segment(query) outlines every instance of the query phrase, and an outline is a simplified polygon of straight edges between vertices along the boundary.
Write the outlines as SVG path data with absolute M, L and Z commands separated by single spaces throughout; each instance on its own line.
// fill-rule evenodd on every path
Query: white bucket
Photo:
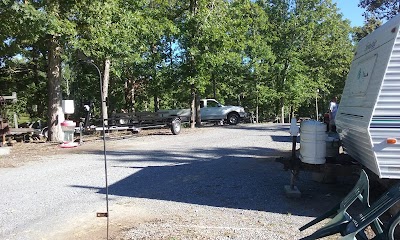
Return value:
M 301 122 L 300 129 L 301 132 L 300 137 L 300 158 L 302 162 L 310 164 L 324 164 L 326 161 L 325 157 L 326 155 L 326 140 L 327 136 L 326 131 L 326 126 L 325 124 L 315 120 L 307 120 Z
M 74 135 L 76 124 L 76 123 L 70 120 L 65 120 L 60 124 L 62 129 L 64 133 L 64 142 L 73 142 L 74 140 Z
M 73 114 L 74 112 L 74 100 L 62 100 L 62 107 L 64 114 Z

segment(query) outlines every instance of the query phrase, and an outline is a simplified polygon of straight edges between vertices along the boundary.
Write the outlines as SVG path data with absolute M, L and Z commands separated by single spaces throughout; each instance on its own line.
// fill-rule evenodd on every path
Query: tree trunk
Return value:
M 39 71 L 39 60 L 40 56 L 39 55 L 39 51 L 35 45 L 32 50 L 32 60 L 34 64 L 33 67 L 33 71 L 34 81 L 36 88 L 35 95 L 34 100 L 35 98 L 35 103 L 38 103 L 42 101 L 43 92 L 41 88 L 39 88 L 40 84 Z M 44 114 L 44 107 L 46 107 L 42 104 L 38 104 L 37 106 L 36 104 L 36 109 L 34 109 L 33 105 L 31 105 L 32 109 L 31 113 L 31 117 L 42 117 Z
M 256 123 L 259 123 L 259 93 L 257 89 L 256 91 L 256 95 L 257 93 L 256 98 Z
M 191 84 L 191 128 L 194 128 L 197 123 L 197 114 L 196 101 L 196 91 L 195 84 Z M 190 7 L 189 5 L 191 15 L 194 16 L 197 14 L 198 6 L 198 0 L 190 0 Z M 190 52 L 189 53 L 189 57 L 190 65 L 193 70 L 194 73 L 196 68 L 195 64 L 194 59 Z M 191 40 L 195 39 L 195 34 L 197 30 L 198 29 L 191 29 Z
M 191 86 L 191 128 L 195 128 L 195 123 L 196 119 L 195 115 L 196 109 L 195 105 L 196 99 L 196 94 L 195 89 L 193 83 Z
M 213 98 L 216 99 L 216 83 L 214 75 L 212 76 L 213 80 L 212 79 L 213 82 Z
M 201 125 L 201 120 L 200 105 L 200 99 L 197 93 L 195 96 L 195 101 L 196 117 L 196 127 L 200 127 Z
M 291 114 L 291 118 L 296 118 L 295 113 L 294 107 L 293 109 L 292 107 Z M 290 118 L 290 120 L 291 120 L 291 119 Z
M 190 12 L 191 12 L 193 16 L 197 13 L 198 9 L 198 0 L 190 0 Z
M 125 82 L 125 106 L 127 111 L 128 109 L 128 112 L 135 112 L 134 108 L 135 100 L 135 80 L 131 80 L 127 79 Z
M 154 96 L 154 111 L 157 112 L 160 108 L 160 99 L 156 93 Z
M 319 93 L 318 89 L 316 92 L 315 101 L 316 116 L 316 118 L 317 122 L 319 120 L 319 116 L 317 115 L 319 115 L 318 106 L 318 91 Z
M 110 65 L 111 64 L 109 59 L 106 59 L 104 65 L 104 71 L 102 91 L 103 91 L 102 107 L 103 113 L 103 118 L 105 121 L 105 125 L 108 125 L 108 110 L 107 106 L 108 94 L 109 81 Z
M 285 122 L 284 117 L 284 100 L 282 97 L 281 102 L 281 123 L 284 123 Z
M 283 71 L 283 79 L 281 88 L 283 93 L 286 94 L 285 91 L 285 85 L 286 79 L 290 65 L 290 63 L 288 59 L 286 59 Z M 284 96 L 282 96 L 280 102 L 281 106 L 281 123 L 283 123 L 285 122 L 284 117 L 284 105 L 285 101 L 284 100 Z M 289 113 L 290 115 L 290 112 Z
M 48 82 L 48 117 L 48 140 L 52 142 L 61 142 L 63 139 L 63 133 L 60 124 L 60 122 L 64 120 L 64 116 L 61 107 L 62 94 L 61 89 L 61 49 L 58 37 L 51 36 L 49 40 L 48 55 L 48 70 L 47 74 Z

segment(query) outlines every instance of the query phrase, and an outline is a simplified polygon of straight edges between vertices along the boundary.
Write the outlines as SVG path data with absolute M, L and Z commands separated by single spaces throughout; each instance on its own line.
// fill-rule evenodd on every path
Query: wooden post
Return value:
M 4 101 L 8 100 L 12 100 L 13 103 L 17 102 L 17 94 L 18 93 L 14 92 L 13 91 L 11 96 L 2 96 L 2 98 Z M 14 124 L 14 128 L 18 128 L 18 118 L 16 113 L 14 111 L 13 120 Z M 2 124 L 4 123 L 2 121 L 2 120 L 0 120 Z M 2 125 L 1 129 L 3 129 L 3 125 Z
M 16 113 L 14 112 L 13 118 L 14 124 L 14 128 L 18 128 L 18 117 Z
M 0 116 L 0 130 L 2 130 L 1 135 L 2 135 L 2 139 L 1 146 L 4 146 L 5 144 L 5 132 L 3 128 L 4 128 L 3 125 L 3 120 Z

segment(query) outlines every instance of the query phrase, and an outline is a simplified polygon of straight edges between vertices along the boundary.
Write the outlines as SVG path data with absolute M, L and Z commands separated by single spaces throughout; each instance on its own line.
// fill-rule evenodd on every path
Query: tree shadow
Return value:
M 225 126 L 226 128 L 243 129 L 251 131 L 259 131 L 266 132 L 264 131 L 273 132 L 280 132 L 284 131 L 289 133 L 290 125 L 277 124 L 271 123 L 267 123 L 269 124 L 245 124 L 233 125 L 229 125 Z
M 271 137 L 273 141 L 278 142 L 287 143 L 291 143 L 292 141 L 292 136 L 288 135 L 289 136 L 282 136 L 272 135 L 269 137 Z M 299 143 L 300 143 L 300 137 L 297 137 L 296 142 Z
M 282 165 L 274 161 L 276 156 L 289 154 L 268 148 L 233 149 L 229 148 L 215 148 L 213 149 L 196 149 L 189 155 L 168 150 L 162 151 L 114 151 L 108 152 L 111 168 L 124 168 L 132 170 L 132 174 L 110 185 L 108 190 L 110 195 L 128 197 L 154 199 L 227 208 L 243 209 L 309 216 L 316 216 L 328 209 L 341 199 L 353 185 L 351 183 L 326 185 L 312 181 L 309 174 L 301 172 L 300 181 L 296 183 L 302 192 L 302 199 L 290 199 L 285 196 L 284 185 L 288 185 L 290 181 L 290 173 L 284 171 Z M 105 188 L 99 188 L 97 193 L 105 195 Z M 90 186 L 72 186 L 82 188 L 94 188 Z

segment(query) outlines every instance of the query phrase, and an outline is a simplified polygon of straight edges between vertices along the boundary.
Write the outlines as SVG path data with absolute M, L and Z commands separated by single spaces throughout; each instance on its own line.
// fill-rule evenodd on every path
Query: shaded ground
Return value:
M 17 142 L 11 147 L 9 155 L 0 156 L 0 168 L 18 167 L 32 161 L 39 161 L 41 156 L 48 156 L 69 153 L 83 153 L 96 150 L 101 151 L 103 150 L 102 137 L 98 134 L 93 134 L 91 135 L 84 135 L 83 140 L 83 144 L 75 148 L 65 149 L 59 147 L 60 143 L 42 142 L 31 143 Z M 122 139 L 140 137 L 151 135 L 172 135 L 169 129 L 148 129 L 136 134 L 124 131 L 108 133 L 106 135 L 106 145 L 107 149 L 111 148 L 115 145 L 114 141 Z M 201 129 L 182 129 L 181 134 L 187 134 L 196 131 L 201 131 Z M 79 141 L 79 137 L 77 137 L 75 141 Z

